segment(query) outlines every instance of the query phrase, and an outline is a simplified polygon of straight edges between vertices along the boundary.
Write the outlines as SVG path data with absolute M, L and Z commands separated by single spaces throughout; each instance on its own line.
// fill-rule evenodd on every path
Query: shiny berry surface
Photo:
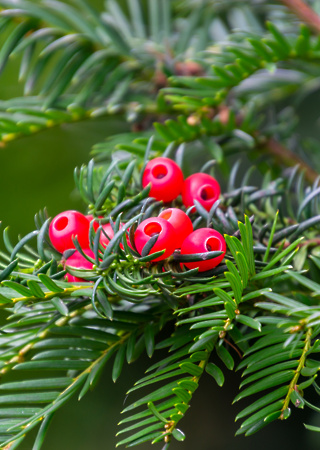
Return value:
M 194 200 L 197 200 L 208 212 L 212 206 L 219 197 L 221 192 L 219 184 L 216 179 L 209 175 L 204 173 L 196 173 L 186 178 L 184 184 L 182 194 L 182 199 L 184 204 L 187 208 L 194 205 Z
M 56 216 L 55 217 L 50 224 L 49 229 L 49 237 L 55 249 L 62 253 L 66 250 L 76 248 L 71 238 L 76 236 L 81 247 L 84 248 L 89 248 L 89 229 L 90 223 L 86 217 L 86 216 L 77 211 L 69 210 L 61 213 Z
M 114 231 L 110 223 L 103 225 L 103 229 L 106 234 L 106 236 L 101 230 L 100 238 L 100 242 L 103 247 L 106 248 L 110 241 L 114 236 Z M 128 236 L 126 237 L 128 245 L 132 248 L 129 238 L 128 239 Z M 124 247 L 122 243 L 120 243 L 120 247 L 123 251 Z M 126 224 L 122 223 L 120 225 L 120 229 Z M 109 237 L 110 239 L 107 238 Z
M 168 221 L 174 228 L 177 234 L 176 248 L 180 248 L 183 242 L 189 234 L 193 232 L 193 226 L 191 221 L 187 214 L 181 210 L 177 208 L 168 208 L 160 213 L 158 217 Z
M 193 269 L 199 267 L 199 272 L 206 271 L 212 269 L 218 265 L 223 260 L 226 250 L 226 243 L 224 237 L 217 231 L 213 229 L 209 228 L 201 228 L 192 232 L 184 241 L 181 248 L 181 254 L 186 254 L 203 253 L 211 251 L 221 251 L 225 253 L 215 258 L 206 261 L 192 262 L 184 262 L 183 264 L 189 269 Z
M 92 269 L 93 264 L 77 251 L 76 250 L 72 256 L 71 256 L 65 261 L 65 265 L 78 269 Z M 87 281 L 83 279 L 75 276 L 68 273 L 68 274 L 65 275 L 65 279 L 70 282 L 76 282 Z M 84 253 L 88 256 L 92 258 L 94 258 L 94 254 L 92 250 L 90 249 L 83 249 Z
M 150 254 L 166 249 L 165 253 L 161 256 L 152 261 L 159 261 L 164 259 L 170 256 L 174 251 L 176 247 L 177 235 L 173 227 L 167 220 L 157 217 L 153 217 L 143 221 L 137 228 L 134 238 L 135 244 L 138 251 L 140 255 L 145 245 L 151 238 L 157 234 L 159 234 L 158 238 L 150 253 Z
M 90 224 L 92 220 L 94 220 L 93 224 L 93 228 L 96 232 L 97 228 L 98 230 L 99 224 L 96 218 L 92 215 L 87 215 L 85 216 L 89 222 Z
M 109 244 L 110 240 L 114 237 L 114 232 L 110 223 L 108 223 L 104 225 L 103 224 L 100 236 L 100 241 L 101 245 L 105 248 Z M 105 233 L 102 232 L 104 231 Z M 109 237 L 110 239 L 107 238 Z M 105 234 L 106 232 L 106 236 Z
M 142 183 L 143 189 L 151 182 L 151 188 L 149 196 L 153 197 L 157 200 L 161 200 L 165 202 L 169 202 L 175 199 L 182 191 L 184 178 L 183 179 L 183 174 L 179 166 L 171 159 L 163 157 L 158 157 L 148 162 L 143 173 Z

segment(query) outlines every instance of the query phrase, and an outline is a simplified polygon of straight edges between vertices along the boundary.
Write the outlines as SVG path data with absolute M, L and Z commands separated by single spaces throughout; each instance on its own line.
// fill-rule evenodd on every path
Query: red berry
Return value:
M 177 234 L 177 238 L 175 246 L 176 248 L 180 248 L 182 244 L 185 239 L 193 230 L 193 226 L 191 221 L 187 214 L 181 210 L 177 208 L 170 208 L 163 211 L 159 214 L 159 218 L 167 220 L 174 228 Z
M 144 188 L 150 183 L 151 183 L 150 197 L 153 197 L 157 200 L 162 200 L 165 202 L 169 202 L 173 200 L 182 192 L 183 184 L 183 174 L 179 166 L 171 159 L 164 157 L 158 157 L 148 162 L 143 173 L 142 184 Z
M 114 231 L 110 223 L 108 223 L 102 226 L 102 227 L 105 232 L 109 237 L 110 238 L 109 240 L 101 230 L 100 241 L 101 245 L 105 248 L 106 248 L 110 241 L 114 236 Z M 128 239 L 128 236 L 126 237 L 128 245 L 132 248 L 129 238 Z M 124 249 L 124 247 L 122 243 L 120 243 L 120 247 L 123 251 Z M 126 224 L 122 223 L 120 225 L 120 229 Z
M 66 259 L 65 265 L 78 269 L 92 269 L 93 264 L 77 251 L 75 251 L 73 255 Z M 70 282 L 76 282 L 87 281 L 83 279 L 75 276 L 68 273 L 68 274 L 65 275 L 66 280 Z M 92 258 L 94 258 L 94 254 L 92 250 L 90 249 L 83 249 L 84 253 L 88 256 Z
M 90 224 L 88 220 L 84 215 L 77 211 L 69 210 L 59 214 L 51 221 L 49 228 L 49 237 L 55 249 L 62 253 L 67 249 L 76 248 L 71 238 L 77 235 L 78 242 L 82 248 L 89 248 L 89 228 Z
M 181 248 L 181 254 L 186 254 L 203 253 L 211 251 L 222 251 L 223 254 L 215 258 L 206 261 L 192 262 L 187 262 L 183 263 L 187 268 L 191 269 L 199 267 L 199 272 L 207 271 L 217 266 L 221 262 L 224 257 L 226 250 L 226 243 L 224 237 L 217 231 L 213 229 L 209 228 L 201 228 L 192 232 L 184 241 Z
M 212 206 L 219 197 L 220 195 L 220 186 L 216 179 L 209 175 L 204 173 L 195 173 L 187 178 L 184 183 L 182 194 L 182 199 L 184 204 L 187 208 L 194 205 L 194 200 L 197 200 L 208 212 Z
M 154 253 L 166 249 L 165 253 L 161 256 L 152 261 L 159 261 L 164 259 L 170 256 L 174 251 L 176 247 L 177 236 L 175 231 L 173 227 L 167 220 L 160 218 L 156 217 L 152 217 L 141 222 L 141 223 L 137 228 L 134 238 L 136 247 L 139 253 L 141 254 L 143 248 L 148 241 L 152 237 L 156 234 L 160 234 L 150 253 Z
M 114 232 L 110 223 L 106 223 L 108 224 L 103 225 L 102 228 L 107 235 L 108 235 L 110 239 L 108 239 L 101 229 L 100 239 L 100 242 L 103 247 L 106 248 L 110 241 L 114 236 Z
M 95 232 L 98 229 L 99 225 L 98 220 L 97 222 L 97 218 L 96 218 L 92 215 L 87 215 L 85 216 L 89 222 L 90 224 L 92 220 L 94 220 L 93 224 L 93 228 Z M 102 215 L 101 218 L 103 217 Z

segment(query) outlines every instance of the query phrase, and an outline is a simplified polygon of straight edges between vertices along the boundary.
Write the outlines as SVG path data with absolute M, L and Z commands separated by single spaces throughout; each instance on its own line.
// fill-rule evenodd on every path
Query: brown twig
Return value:
M 243 356 L 238 348 L 225 338 L 224 337 L 224 341 L 236 351 L 240 358 L 241 360 L 243 357 Z
M 292 167 L 299 164 L 299 171 L 305 172 L 305 178 L 309 183 L 313 183 L 317 179 L 319 175 L 308 163 L 301 158 L 295 153 L 281 144 L 273 138 L 266 139 L 264 136 L 259 134 L 259 132 L 253 132 L 252 136 L 255 140 L 257 146 L 274 157 L 279 163 L 289 167 Z M 229 115 L 229 108 L 224 106 L 220 107 L 219 118 L 222 122 L 224 121 L 220 118 L 222 110 L 222 118 L 225 120 Z M 240 112 L 236 117 L 236 123 L 238 127 L 241 127 L 243 121 L 243 117 Z
M 301 0 L 281 0 L 281 2 L 287 6 L 290 10 L 304 22 L 310 26 L 315 32 L 320 33 L 320 18 L 312 8 L 311 8 Z
M 311 245 L 314 246 L 320 246 L 320 238 L 313 238 L 311 239 L 305 240 L 299 243 L 297 246 L 299 248 Z M 290 246 L 291 243 L 289 241 L 285 241 L 284 245 L 283 246 L 284 249 Z
M 298 164 L 300 169 L 298 170 L 304 171 L 306 180 L 312 183 L 316 180 L 319 175 L 318 173 L 296 154 L 272 138 L 270 138 L 264 145 L 265 150 L 270 154 L 274 156 L 279 162 L 287 166 L 294 166 Z

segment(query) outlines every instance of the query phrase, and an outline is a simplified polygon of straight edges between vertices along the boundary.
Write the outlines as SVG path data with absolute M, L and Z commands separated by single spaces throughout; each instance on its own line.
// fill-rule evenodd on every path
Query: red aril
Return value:
M 207 271 L 217 266 L 223 259 L 226 252 L 226 243 L 224 237 L 217 231 L 213 229 L 209 228 L 201 228 L 192 232 L 184 241 L 181 248 L 181 255 L 185 254 L 204 253 L 214 251 L 220 251 L 224 253 L 212 259 L 196 262 L 184 262 L 183 264 L 189 269 L 193 269 L 199 267 L 199 272 Z
M 220 186 L 216 179 L 209 175 L 204 173 L 195 173 L 187 178 L 184 183 L 182 194 L 182 199 L 185 206 L 187 208 L 193 205 L 196 199 L 208 212 L 212 206 L 218 199 L 220 195 Z M 193 211 L 196 209 L 194 207 Z
M 183 174 L 179 166 L 171 159 L 164 157 L 158 157 L 148 162 L 143 173 L 142 184 L 144 188 L 150 183 L 151 183 L 150 197 L 153 197 L 157 200 L 161 200 L 165 202 L 169 202 L 175 199 L 182 191 L 184 178 L 183 179 Z
M 62 253 L 66 250 L 75 248 L 72 238 L 76 236 L 81 247 L 84 248 L 89 248 L 89 228 L 90 224 L 86 216 L 77 211 L 69 210 L 61 213 L 54 217 L 49 226 L 49 237 L 55 249 Z
M 93 263 L 92 263 L 85 258 L 82 254 L 77 251 L 75 251 L 73 255 L 68 258 L 65 262 L 65 265 L 77 269 L 92 269 Z M 76 282 L 87 281 L 83 279 L 75 276 L 68 273 L 68 274 L 65 275 L 66 280 L 70 282 Z M 94 258 L 94 254 L 92 250 L 90 249 L 84 249 L 83 252 L 88 256 L 92 258 Z
M 181 210 L 177 208 L 168 208 L 160 213 L 158 217 L 166 220 L 173 226 L 175 230 L 177 235 L 176 248 L 180 248 L 183 242 L 186 238 L 193 230 L 193 226 L 191 221 L 187 214 Z
M 149 254 L 155 253 L 165 249 L 165 253 L 163 255 L 156 258 L 152 261 L 159 261 L 165 259 L 171 255 L 174 251 L 176 247 L 177 236 L 175 231 L 173 227 L 167 220 L 160 218 L 156 217 L 152 217 L 141 222 L 137 229 L 136 229 L 134 238 L 136 247 L 140 254 L 147 243 L 152 237 L 158 234 L 158 238 L 156 242 L 152 248 Z

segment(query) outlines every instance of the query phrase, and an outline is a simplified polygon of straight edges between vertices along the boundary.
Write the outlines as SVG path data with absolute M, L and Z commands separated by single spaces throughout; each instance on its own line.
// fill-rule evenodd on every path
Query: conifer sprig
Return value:
M 124 410 L 118 445 L 135 446 L 145 442 L 161 443 L 167 450 L 173 440 L 183 441 L 185 437 L 180 425 L 204 376 L 209 375 L 223 388 L 225 370 L 242 370 L 243 378 L 235 403 L 247 397 L 249 404 L 236 417 L 243 420 L 237 434 L 251 435 L 275 420 L 289 418 L 292 407 L 320 410 L 308 400 L 310 392 L 320 393 L 316 378 L 319 370 L 320 292 L 320 221 L 318 161 L 310 159 L 305 143 L 296 136 L 296 105 L 318 81 L 319 40 L 303 22 L 299 28 L 286 8 L 280 7 L 276 14 L 262 2 L 213 2 L 154 0 L 146 2 L 127 0 L 127 11 L 112 0 L 107 1 L 105 10 L 98 14 L 86 0 L 67 2 L 54 1 L 1 0 L 0 33 L 7 33 L 0 55 L 0 69 L 4 69 L 11 56 L 21 55 L 20 78 L 25 82 L 25 97 L 0 102 L 0 137 L 3 142 L 66 122 L 114 114 L 131 123 L 136 131 L 115 136 L 93 146 L 93 160 L 74 170 L 75 184 L 83 200 L 85 210 L 96 218 L 100 226 L 95 230 L 91 221 L 89 240 L 93 256 L 87 256 L 75 236 L 74 247 L 93 264 L 91 270 L 72 268 L 65 264 L 68 253 L 62 255 L 52 247 L 48 234 L 50 218 L 45 209 L 35 216 L 36 229 L 13 243 L 7 228 L 2 235 L 6 251 L 0 253 L 0 306 L 8 313 L 7 323 L 1 327 L 0 348 L 0 417 L 0 449 L 17 448 L 31 429 L 38 428 L 34 449 L 40 449 L 54 413 L 76 394 L 80 399 L 95 386 L 103 369 L 108 366 L 114 382 L 144 351 L 152 361 L 148 370 L 129 391 L 129 404 Z M 222 195 L 208 212 L 197 202 L 194 211 L 188 211 L 194 228 L 211 227 L 224 234 L 228 249 L 222 264 L 207 272 L 187 269 L 179 252 L 156 264 L 149 245 L 139 255 L 134 244 L 134 231 L 142 220 L 159 214 L 164 204 L 150 197 L 150 186 L 142 189 L 141 176 L 147 162 L 158 155 L 174 159 L 188 175 L 197 171 L 215 174 L 223 183 Z M 99 243 L 104 224 L 109 222 L 115 234 L 106 248 Z M 287 152 L 271 152 L 266 171 L 264 149 L 274 143 Z M 66 272 L 85 280 L 80 283 L 65 282 Z M 294 107 L 282 109 L 278 104 L 294 99 Z M 257 160 L 255 169 L 243 156 Z M 179 197 L 172 206 L 184 208 Z M 306 176 L 297 164 L 304 160 Z M 169 355 L 159 357 L 159 349 Z M 310 430 L 319 431 L 318 427 L 306 426 Z M 202 259 L 202 253 L 191 257 Z

